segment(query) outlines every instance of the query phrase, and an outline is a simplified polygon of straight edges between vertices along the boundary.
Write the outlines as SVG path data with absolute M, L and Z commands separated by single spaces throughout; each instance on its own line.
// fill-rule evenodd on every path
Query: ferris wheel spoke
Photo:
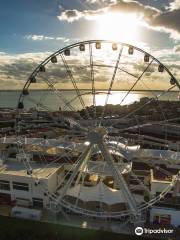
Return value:
M 138 78 L 137 75 L 131 73 L 122 68 L 118 67 L 117 69 L 133 77 L 137 79 Z M 99 64 L 94 64 L 95 67 L 101 67 L 108 68 L 112 68 L 115 66 L 111 65 Z
M 63 178 L 62 176 L 62 178 L 56 187 L 56 193 L 57 191 L 60 197 L 58 200 L 60 201 L 61 197 L 61 189 L 59 188 L 64 187 L 65 187 L 66 183 L 65 184 L 66 177 L 68 177 L 69 172 L 74 172 L 75 169 L 77 164 L 79 164 L 80 160 L 78 157 L 78 160 L 74 163 L 76 164 L 72 164 L 70 169 L 65 174 Z
M 159 163 L 158 165 L 156 160 L 154 161 L 147 161 L 149 160 L 145 161 L 149 166 L 153 168 L 153 170 L 159 172 L 168 178 L 173 176 L 173 173 L 172 173 L 166 169 L 162 168 Z M 166 167 L 166 162 L 164 162 L 164 163 Z M 163 164 L 162 162 L 161 164 Z
M 155 100 L 155 98 L 151 98 L 151 99 L 138 108 L 137 108 L 129 113 L 125 116 L 119 119 L 120 120 L 125 119 L 129 117 L 135 113 L 142 109 L 147 105 L 151 103 L 151 102 Z M 174 86 L 176 85 L 172 86 L 168 89 L 169 90 L 164 91 L 160 94 L 156 96 L 156 99 L 158 99 L 162 96 L 166 94 L 177 86 Z
M 43 109 L 47 111 L 52 111 L 54 110 L 49 107 L 43 104 L 42 101 L 44 101 L 45 97 L 47 97 L 47 93 L 46 92 L 43 94 L 42 95 L 39 101 L 38 102 L 35 98 L 28 96 L 26 99 L 26 100 L 36 105 L 37 108 L 41 107 Z M 24 101 L 24 97 L 22 100 Z
M 109 87 L 107 93 L 106 97 L 105 102 L 101 116 L 101 119 L 99 125 L 100 127 L 102 123 L 102 119 L 103 120 L 107 105 L 109 98 L 109 94 L 110 96 L 111 92 L 115 79 L 119 64 L 121 56 L 122 56 L 123 48 L 123 46 L 121 46 L 118 56 L 118 58 L 117 58 L 113 73 Z
M 52 161 L 49 163 L 47 163 L 47 167 L 49 167 L 55 163 L 58 163 L 59 160 L 62 159 L 66 160 L 66 163 L 68 159 L 68 163 L 74 164 L 73 163 L 68 153 L 63 153 L 63 154 L 59 156 L 59 155 Z
M 75 111 L 76 111 L 72 105 L 68 103 L 67 99 L 64 97 L 59 89 L 55 88 L 54 83 L 53 85 L 52 81 L 48 80 L 46 77 L 41 75 L 41 76 L 47 84 L 49 88 L 53 91 L 60 100 L 64 102 L 63 103 L 67 105 L 68 106 L 70 110 Z
M 150 189 L 142 182 L 143 181 L 139 179 L 133 171 L 131 171 L 131 176 L 137 181 L 140 186 L 148 195 L 149 196 L 151 197 L 152 193 L 151 195 Z
M 90 42 L 89 46 L 90 60 L 91 76 L 92 88 L 93 102 L 93 106 L 94 112 L 93 115 L 95 121 L 96 118 L 96 92 L 95 87 L 94 72 L 94 67 L 93 56 L 92 49 L 92 45 Z
M 141 82 L 148 90 L 154 97 L 154 100 L 155 98 L 158 102 L 158 104 L 160 111 L 161 112 L 164 119 L 165 121 L 166 119 L 166 118 L 165 114 L 163 110 L 160 102 L 157 95 L 147 86 L 147 83 L 146 85 L 142 79 Z
M 28 97 L 27 99 L 28 101 L 34 103 L 32 104 L 36 104 L 36 106 L 42 108 L 40 109 L 44 109 L 44 110 L 49 112 L 53 112 L 54 110 L 49 107 L 48 107 L 41 103 L 35 100 L 34 98 Z M 59 124 L 59 122 L 54 119 L 56 118 L 53 118 L 51 114 L 48 114 L 48 115 L 55 124 Z M 80 130 L 82 130 L 86 132 L 88 130 L 86 129 L 78 122 L 78 127 L 79 125 Z M 19 128 L 20 127 L 20 123 L 18 123 Z M 81 117 L 79 113 L 78 112 L 79 117 Z M 52 127 L 51 127 L 52 129 L 54 128 Z
M 152 126 L 153 124 L 153 122 L 149 122 L 142 124 L 129 127 L 125 128 L 119 130 L 119 132 L 124 132 L 126 131 L 135 129 L 140 128 L 147 126 Z M 180 120 L 180 117 L 176 117 L 176 118 L 165 119 L 161 121 L 158 121 L 158 125 L 159 124 L 167 123 L 175 121 Z M 148 138 L 150 138 L 150 136 L 145 136 Z M 166 139 L 165 142 L 168 142 Z
M 51 162 L 46 164 L 46 167 L 45 169 L 41 168 L 43 169 L 37 170 L 36 174 L 40 174 L 41 173 L 46 172 L 46 168 L 47 168 L 48 168 L 54 165 L 55 164 L 57 164 L 60 159 L 64 159 L 63 160 L 67 161 L 68 158 L 68 163 L 74 164 L 73 163 L 67 153 L 62 154 L 60 157 L 57 157 L 52 161 Z M 40 154 L 40 158 L 42 162 L 42 163 L 46 161 L 47 161 L 44 155 L 42 160 L 42 156 Z
M 30 97 L 26 98 L 26 100 L 34 104 L 36 104 L 36 107 L 40 108 L 38 107 L 40 107 L 45 110 L 48 111 L 52 111 L 54 110 L 46 106 L 42 103 L 38 101 L 37 101 L 33 98 L 29 96 Z
M 66 183 L 61 192 L 60 199 L 61 200 L 65 195 L 67 191 L 70 187 L 74 180 L 74 179 L 77 175 L 79 171 L 81 171 L 80 169 L 83 163 L 84 165 L 89 159 L 90 154 L 91 152 L 92 146 L 90 143 L 90 146 L 89 144 L 79 157 L 77 161 L 77 163 L 75 167 L 71 176 Z
M 87 166 L 87 164 L 90 159 L 90 151 L 86 158 L 84 162 L 82 164 L 80 168 L 80 170 L 77 177 L 75 184 L 76 186 L 78 184 L 82 176 L 84 171 Z
M 50 108 L 39 102 L 34 99 L 35 98 L 28 97 L 26 100 L 34 104 L 36 104 L 37 107 L 39 108 L 39 107 L 44 110 L 50 112 L 51 112 L 54 110 Z M 58 124 L 58 123 L 49 113 L 48 115 L 54 123 Z M 19 124 L 20 126 L 20 122 L 18 122 L 18 125 L 20 128 Z
M 44 92 L 40 98 L 39 102 L 41 105 L 43 101 L 44 103 L 45 97 L 49 96 L 47 95 L 50 95 L 51 91 L 50 90 L 52 89 L 48 86 L 47 90 L 49 90 L 49 92 L 47 94 L 46 91 Z
M 144 70 L 134 83 L 123 98 L 120 103 L 120 105 L 123 103 L 126 98 L 134 88 L 137 84 L 142 78 L 145 73 L 149 68 L 153 62 L 154 60 L 153 58 L 151 61 Z
M 69 66 L 66 60 L 64 55 L 62 54 L 60 54 L 62 60 L 66 70 L 66 72 L 71 81 L 74 88 L 81 104 L 83 108 L 85 111 L 87 118 L 90 118 L 90 116 L 85 104 L 80 92 L 79 88 L 78 88 L 75 80 L 73 76 L 72 71 L 71 71 Z
M 53 111 L 53 109 L 50 109 L 50 108 L 46 106 L 42 103 L 45 99 L 50 93 L 50 91 L 47 93 L 45 90 L 44 92 L 41 96 L 39 100 L 40 101 L 37 101 L 33 98 L 29 96 L 27 99 L 28 100 L 32 102 L 33 103 L 34 102 L 35 103 L 37 107 L 41 107 L 42 109 L 47 110 Z M 49 86 L 47 90 L 50 90 Z
M 126 147 L 125 144 L 127 143 L 123 143 L 122 138 L 119 136 L 114 136 L 113 139 L 109 139 L 106 141 L 106 145 L 108 145 L 111 140 L 114 142 L 114 146 L 116 147 L 111 147 L 112 154 L 115 154 L 116 156 L 116 153 L 119 153 L 119 150 L 121 154 L 125 157 L 123 154 L 124 153 L 126 152 L 124 150 L 122 154 L 122 149 L 120 151 L 119 145 L 120 143 L 124 144 L 125 148 L 126 151 Z M 128 158 L 127 159 L 128 161 Z
M 48 86 L 55 94 L 65 105 L 62 107 L 64 108 L 68 107 L 71 111 L 76 112 L 76 113 L 81 120 L 83 120 L 83 119 L 79 112 L 71 105 L 72 101 L 69 101 L 64 97 L 59 89 L 55 88 L 54 84 L 49 80 L 43 76 L 41 77 L 44 79 Z
M 67 107 L 69 103 L 70 104 L 74 102 L 78 97 L 77 95 L 74 97 L 66 103 L 63 107 L 64 111 Z M 81 93 L 81 96 L 85 95 L 92 94 L 92 92 L 89 92 L 85 93 Z M 81 119 L 83 120 L 82 116 Z M 80 115 L 80 114 L 79 113 L 79 115 Z
M 81 176 L 80 177 L 80 178 L 77 179 L 75 185 L 75 187 L 78 183 L 79 184 L 80 179 L 82 176 L 82 180 L 79 188 L 78 197 L 76 198 L 75 207 L 79 206 L 78 205 L 78 204 L 80 197 L 81 191 L 84 184 L 85 176 L 85 174 L 82 174 L 77 177 Z
M 98 146 L 100 149 L 103 155 L 103 156 L 107 162 L 108 165 L 112 172 L 112 174 L 118 185 L 119 189 L 121 189 L 124 196 L 130 209 L 131 209 L 133 215 L 137 216 L 138 214 L 138 209 L 136 203 L 136 201 L 130 190 L 127 185 L 127 184 L 119 170 L 116 167 L 113 160 L 111 155 L 108 150 L 107 150 L 105 145 L 102 143 L 100 144 L 98 144 Z
M 133 216 L 138 218 L 144 210 L 150 207 L 164 196 L 174 184 L 177 174 L 176 170 L 172 169 L 171 164 L 178 164 L 178 154 L 174 152 L 165 154 L 166 148 L 179 152 L 178 144 L 171 141 L 171 137 L 178 140 L 178 130 L 174 135 L 178 125 L 178 121 L 173 123 L 172 130 L 168 132 L 168 122 L 180 119 L 173 110 L 174 102 L 169 111 L 165 112 L 166 106 L 161 100 L 161 96 L 168 94 L 175 87 L 180 87 L 170 71 L 158 60 L 140 48 L 128 44 L 99 40 L 92 40 L 73 44 L 56 51 L 39 64 L 32 73 L 24 86 L 18 102 L 17 119 L 23 130 L 24 110 L 24 105 L 27 95 L 27 101 L 32 101 L 37 109 L 47 111 L 42 119 L 49 119 L 45 123 L 37 127 L 37 139 L 26 139 L 18 144 L 28 153 L 32 150 L 38 157 L 33 159 L 43 166 L 41 170 L 37 170 L 28 158 L 24 161 L 28 172 L 32 170 L 31 178 L 39 181 L 41 174 L 46 172 L 47 168 L 54 167 L 59 168 L 61 175 L 53 188 L 53 192 L 49 192 L 48 185 L 40 182 L 40 186 L 50 201 L 50 208 L 56 212 L 61 211 L 65 208 L 82 215 L 100 218 L 118 218 L 122 216 Z M 130 96 L 138 87 L 151 93 L 152 98 L 127 106 L 118 106 L 117 99 L 112 96 L 112 110 L 109 104 L 113 90 L 117 90 L 116 86 L 118 75 L 127 77 L 127 81 L 123 85 L 128 87 L 123 95 L 119 94 L 120 105 L 128 101 Z M 150 186 L 153 176 L 155 180 L 161 177 L 167 181 L 167 187 L 160 193 L 151 195 Z M 103 84 L 96 80 L 96 71 L 101 76 L 99 69 L 102 70 L 103 76 L 108 72 L 111 67 L 112 71 L 105 91 L 100 92 L 97 87 Z M 47 92 L 41 91 L 41 95 L 36 98 L 33 94 L 29 97 L 30 84 L 38 83 L 36 87 L 45 85 Z M 153 76 L 157 82 L 163 80 L 162 85 L 168 90 L 158 93 L 150 89 L 153 82 Z M 153 129 L 154 124 L 161 124 L 160 135 L 154 135 L 140 129 L 145 125 Z M 18 137 L 24 136 L 24 132 L 34 137 L 34 122 L 39 121 L 39 116 L 33 116 L 34 120 Z M 65 72 L 66 86 L 72 85 L 72 91 L 67 94 L 59 86 L 58 79 L 62 80 Z M 114 62 L 114 54 L 108 56 L 109 65 L 99 57 L 105 58 L 106 54 L 98 54 L 99 49 L 116 52 L 116 57 Z M 148 174 L 144 179 L 144 173 L 140 173 L 136 167 L 136 162 L 147 164 Z M 46 136 L 38 138 L 46 129 L 57 138 L 59 133 L 63 136 L 57 140 L 48 140 Z M 89 179 L 93 194 L 85 199 L 86 190 L 88 190 L 85 177 L 90 175 Z M 111 185 L 116 193 L 111 201 L 106 193 L 107 187 Z M 148 105 L 154 109 L 152 118 L 146 111 Z M 125 121 L 121 123 L 125 126 L 121 127 L 118 121 L 130 117 L 130 122 Z M 53 110 L 59 106 L 62 110 L 60 115 Z M 129 60 L 136 60 L 137 68 L 130 64 Z M 154 73 L 155 67 L 159 70 L 153 75 L 147 73 L 151 73 L 152 64 Z M 93 201 L 99 201 L 99 210 L 94 206 Z M 86 91 L 82 90 L 82 84 L 91 88 Z M 82 61 L 73 59 L 78 53 Z M 35 81 L 37 76 L 42 74 L 40 82 Z M 132 177 L 130 184 L 126 180 L 126 176 Z M 125 56 L 125 49 L 128 56 L 134 54 L 133 59 Z M 108 207 L 105 205 L 113 205 L 117 203 L 116 207 Z M 103 98 L 104 106 L 99 106 Z M 124 55 L 126 67 L 122 62 Z M 164 151 L 152 151 L 160 148 Z M 55 74 L 58 69 L 62 74 Z M 145 79 L 152 79 L 149 84 Z M 68 114 L 74 115 L 71 120 Z M 168 83 L 174 86 L 166 87 Z M 23 150 L 19 149 L 20 153 L 24 154 Z M 82 78 L 87 81 L 81 83 Z M 141 61 L 145 63 L 142 68 Z M 43 73 L 50 70 L 47 75 Z M 31 85 L 33 90 L 36 85 Z M 136 73 L 136 69 L 142 69 Z M 100 98 L 97 94 L 103 94 Z M 43 126 L 47 127 L 41 131 Z M 122 210 L 125 204 L 126 209 Z M 91 102 L 89 107 L 89 97 Z M 53 95 L 49 97 L 48 93 Z M 96 52 L 98 57 L 96 60 Z M 163 81 L 167 78 L 167 82 Z M 137 190 L 141 190 L 138 194 Z

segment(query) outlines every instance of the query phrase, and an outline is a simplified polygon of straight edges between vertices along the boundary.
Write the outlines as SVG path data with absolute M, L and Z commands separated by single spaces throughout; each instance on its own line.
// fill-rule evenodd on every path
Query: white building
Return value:
M 157 207 L 153 206 L 150 212 L 150 222 L 154 224 L 168 224 L 172 225 L 176 227 L 180 226 L 180 217 L 179 219 L 180 213 L 180 208 L 179 210 L 174 208 Z
M 44 165 L 33 162 L 31 164 L 33 171 L 33 176 L 27 174 L 27 170 L 22 162 L 8 161 L 2 165 L 1 164 L 0 171 L 0 202 L 9 204 L 14 202 L 18 205 L 24 206 L 41 207 L 46 208 L 49 203 L 49 199 L 47 195 L 47 192 L 51 193 L 55 192 L 57 186 L 60 180 L 63 173 L 63 165 L 61 169 L 61 167 L 54 165 L 44 167 Z M 37 180 L 36 174 L 39 178 Z
M 151 172 L 151 192 L 154 197 L 158 195 L 163 192 L 166 188 L 170 187 L 171 189 L 170 189 L 166 195 L 162 197 L 162 198 L 156 205 L 151 208 L 150 213 L 150 222 L 153 224 L 168 224 L 172 225 L 176 227 L 180 226 L 180 217 L 179 219 L 180 213 L 180 181 L 178 180 L 175 184 L 175 186 L 171 188 L 171 186 L 169 185 L 173 182 L 171 178 L 163 179 L 157 179 L 153 176 L 153 172 Z

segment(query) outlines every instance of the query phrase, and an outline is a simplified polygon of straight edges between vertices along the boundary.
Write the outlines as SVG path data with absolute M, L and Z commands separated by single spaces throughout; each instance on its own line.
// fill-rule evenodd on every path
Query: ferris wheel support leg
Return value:
M 89 160 L 91 153 L 91 148 L 84 160 L 80 168 L 80 173 L 79 173 L 76 181 L 75 184 L 76 186 L 78 184 L 83 173 L 83 172 L 87 165 L 87 163 Z
M 79 174 L 78 175 L 77 179 L 76 180 L 75 184 L 76 186 L 79 182 L 84 170 L 86 165 L 82 167 Z
M 71 176 L 65 185 L 60 195 L 60 199 L 57 200 L 61 200 L 63 198 L 67 191 L 70 187 L 74 179 L 78 173 L 78 172 L 80 169 L 83 163 L 88 161 L 92 146 L 91 143 L 84 151 L 80 156 L 77 162 L 78 162 Z
M 122 191 L 126 200 L 127 200 L 129 206 L 132 212 L 132 215 L 137 216 L 138 216 L 138 210 L 136 204 L 136 202 L 127 185 L 122 175 L 115 166 L 111 155 L 103 142 L 102 142 L 98 144 L 98 146 L 100 149 L 111 170 L 112 170 L 112 174 L 117 182 L 119 189 L 122 189 Z
M 63 210 L 62 205 L 59 209 L 59 212 L 58 210 L 57 214 L 61 213 L 65 219 L 66 221 L 70 222 L 71 220 L 67 213 Z
M 140 212 L 139 214 L 135 216 L 136 215 L 131 215 L 130 218 L 130 222 L 134 227 L 138 227 L 141 226 L 141 227 L 145 224 L 146 220 L 145 221 L 145 216 L 144 212 Z

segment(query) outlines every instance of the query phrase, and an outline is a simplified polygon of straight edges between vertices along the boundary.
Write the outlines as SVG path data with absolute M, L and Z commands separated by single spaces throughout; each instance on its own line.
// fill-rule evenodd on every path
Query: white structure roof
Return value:
M 27 170 L 23 163 L 18 162 L 14 161 L 7 161 L 7 162 L 3 164 L 0 168 L 0 174 L 4 174 L 17 176 L 32 177 L 29 175 L 27 175 Z M 47 179 L 59 169 L 59 166 L 54 164 L 54 165 L 47 166 L 47 164 L 43 164 L 33 163 L 32 161 L 31 165 L 34 174 L 37 174 L 38 178 L 43 178 Z
M 151 157 L 173 160 L 179 161 L 180 157 L 180 152 L 173 151 L 169 150 L 165 150 L 145 149 L 140 149 L 140 145 L 128 146 L 123 143 L 114 141 L 108 141 L 107 144 L 108 148 L 113 151 L 114 154 L 117 154 L 123 156 L 127 159 L 130 160 L 136 157 L 137 158 L 153 158 Z M 45 147 L 50 148 L 52 147 L 60 149 L 66 149 L 79 151 L 83 151 L 84 149 L 84 143 L 67 142 L 64 138 L 58 139 L 53 139 L 33 138 L 23 138 L 22 140 L 22 144 L 24 144 Z M 0 144 L 9 144 L 16 143 L 18 139 L 14 138 L 9 138 L 3 137 L 5 138 L 0 138 Z
M 102 182 L 100 181 L 96 186 L 90 187 L 83 186 L 79 184 L 69 189 L 68 190 L 66 194 L 66 195 L 81 199 L 81 200 L 86 202 L 91 201 L 96 201 L 103 202 L 109 205 L 120 203 L 127 202 L 124 197 L 122 191 L 120 190 L 113 189 L 107 186 Z M 143 200 L 143 196 L 137 195 L 138 194 L 133 194 L 137 202 L 142 202 Z

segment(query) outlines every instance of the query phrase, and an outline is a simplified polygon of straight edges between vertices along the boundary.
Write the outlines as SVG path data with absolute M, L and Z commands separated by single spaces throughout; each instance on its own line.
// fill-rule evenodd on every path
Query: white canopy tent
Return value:
M 67 190 L 66 195 L 74 197 L 86 202 L 94 201 L 103 202 L 109 205 L 113 205 L 114 204 L 127 202 L 127 200 L 125 199 L 121 190 L 117 190 L 110 188 L 107 186 L 101 181 L 95 186 L 91 187 L 87 187 L 80 184 L 77 185 Z M 137 202 L 138 203 L 144 201 L 143 196 L 135 194 L 133 194 Z

